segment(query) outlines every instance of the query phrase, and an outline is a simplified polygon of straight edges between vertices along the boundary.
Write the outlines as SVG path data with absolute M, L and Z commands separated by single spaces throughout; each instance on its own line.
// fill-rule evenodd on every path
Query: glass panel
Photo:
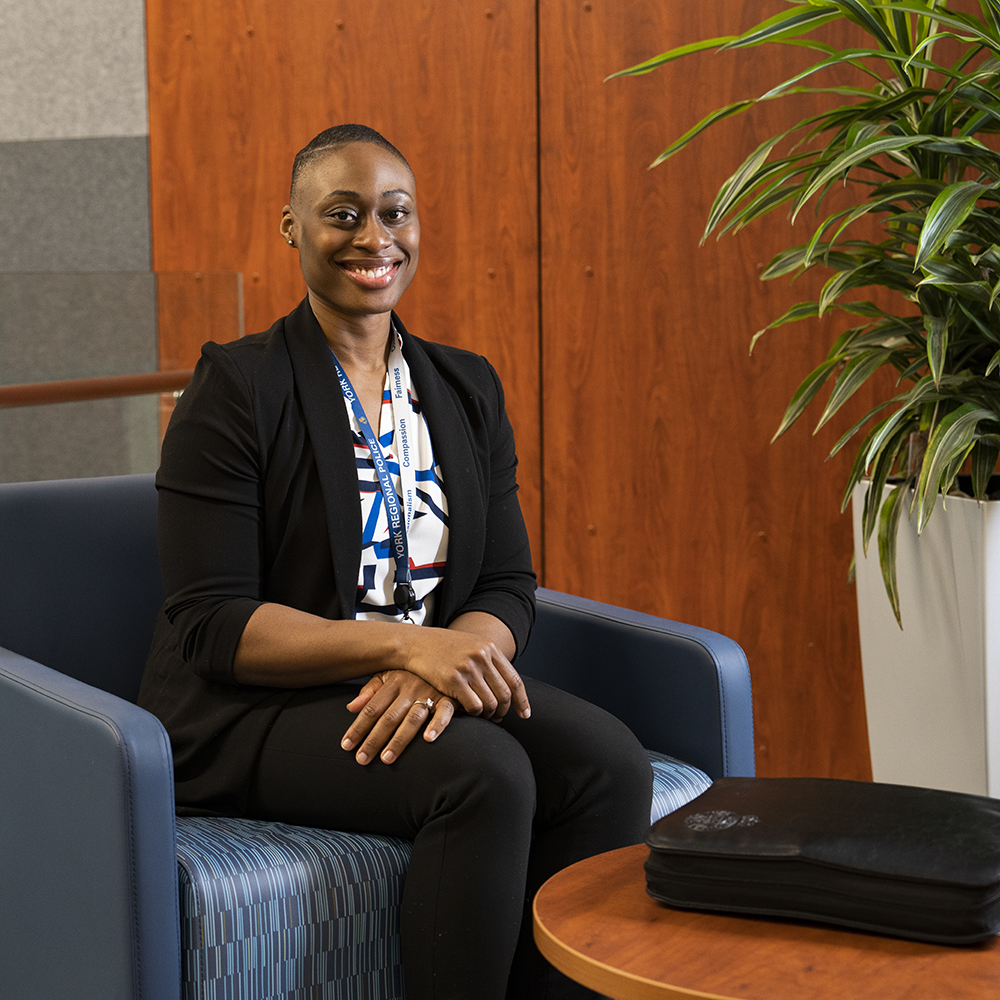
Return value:
M 147 395 L 36 406 L 0 409 L 0 482 L 14 482 L 151 472 L 157 468 L 159 449 L 159 396 Z
M 227 342 L 243 335 L 242 275 L 236 272 L 74 272 L 70 273 L 0 272 L 0 385 L 107 376 L 194 367 L 202 343 L 208 340 Z
M 152 273 L 0 273 L 0 346 L 0 385 L 149 372 L 157 369 L 156 308 L 156 280 Z
M 242 275 L 235 272 L 133 272 L 13 273 L 0 273 L 0 470 L 1 482 L 118 474 L 156 470 L 159 442 L 175 402 L 174 393 L 28 406 L 5 406 L 2 386 L 126 375 L 193 368 L 205 340 L 227 342 L 243 335 Z

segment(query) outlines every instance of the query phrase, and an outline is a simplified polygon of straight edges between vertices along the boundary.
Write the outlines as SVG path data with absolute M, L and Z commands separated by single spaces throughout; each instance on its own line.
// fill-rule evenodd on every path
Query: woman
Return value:
M 528 904 L 534 891 L 553 872 L 583 857 L 640 840 L 648 823 L 651 777 L 644 754 L 628 730 L 605 712 L 540 683 L 520 678 L 511 662 L 527 640 L 534 615 L 534 574 L 516 494 L 514 445 L 498 378 L 484 358 L 413 338 L 392 312 L 418 266 L 419 233 L 414 176 L 402 155 L 376 131 L 349 124 L 324 131 L 298 154 L 279 231 L 299 256 L 308 294 L 300 306 L 265 333 L 222 346 L 209 342 L 165 436 L 160 473 L 160 545 L 167 600 L 159 619 L 139 701 L 164 721 L 173 745 L 178 809 L 189 814 L 228 814 L 411 838 L 415 844 L 405 883 L 402 924 L 403 969 L 408 1000 L 593 996 L 549 968 L 532 944 Z

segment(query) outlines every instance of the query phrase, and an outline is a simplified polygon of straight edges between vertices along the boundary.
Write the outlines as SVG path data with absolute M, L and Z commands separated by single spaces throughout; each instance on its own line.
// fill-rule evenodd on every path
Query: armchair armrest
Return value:
M 0 977 L 5 995 L 40 998 L 127 998 L 133 1000 L 180 1000 L 180 967 L 178 885 L 171 756 L 168 738 L 158 719 L 134 705 L 0 647 L 0 888 L 6 905 L 0 908 Z
M 750 676 L 746 656 L 736 642 L 716 632 L 541 588 L 537 592 L 538 617 L 529 644 L 517 662 L 518 671 L 554 685 L 605 708 L 627 724 L 646 748 L 665 753 L 697 766 L 711 776 L 753 776 L 755 767 Z

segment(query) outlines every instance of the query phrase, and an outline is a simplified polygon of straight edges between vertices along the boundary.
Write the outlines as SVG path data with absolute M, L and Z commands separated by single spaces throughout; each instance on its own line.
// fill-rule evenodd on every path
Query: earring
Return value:
M 287 240 L 288 245 L 294 247 L 293 239 L 289 238 Z

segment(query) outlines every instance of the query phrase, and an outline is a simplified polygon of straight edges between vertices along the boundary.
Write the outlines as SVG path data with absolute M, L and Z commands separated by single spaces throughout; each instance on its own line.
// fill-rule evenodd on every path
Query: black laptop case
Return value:
M 949 944 L 973 943 L 1000 933 L 1000 799 L 905 786 L 813 778 L 723 778 L 691 802 L 656 822 L 648 833 L 647 891 L 657 901 L 677 907 L 808 919 L 909 938 Z

